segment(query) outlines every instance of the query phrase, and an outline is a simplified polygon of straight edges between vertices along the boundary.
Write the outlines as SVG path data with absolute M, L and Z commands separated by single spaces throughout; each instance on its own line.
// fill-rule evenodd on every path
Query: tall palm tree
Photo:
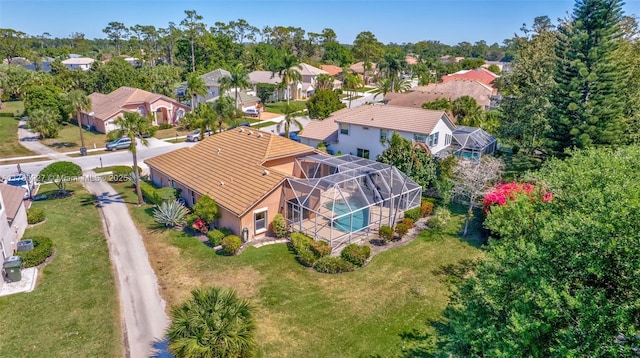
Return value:
M 408 67 L 403 53 L 391 51 L 384 54 L 382 59 L 378 64 L 378 68 L 380 72 L 385 74 L 387 78 L 391 81 L 391 92 L 395 92 L 399 78 L 401 72 Z
M 239 89 L 249 88 L 251 85 L 249 81 L 248 72 L 242 64 L 238 64 L 230 70 L 230 77 L 223 77 L 219 80 L 220 84 L 221 92 L 225 91 L 229 89 L 234 88 L 235 92 L 235 107 L 238 108 L 238 93 Z
M 333 84 L 334 78 L 331 76 L 327 74 L 321 74 L 317 76 L 316 81 L 316 89 L 319 90 L 329 90 L 333 89 Z
M 92 106 L 91 99 L 87 96 L 85 92 L 81 90 L 72 90 L 66 94 L 66 99 L 74 110 L 76 115 L 76 119 L 79 127 L 80 139 L 81 141 L 81 153 L 85 153 L 82 148 L 85 148 L 81 118 L 81 112 L 91 110 Z
M 222 132 L 222 124 L 226 122 L 228 125 L 233 119 L 239 115 L 237 108 L 234 108 L 230 98 L 225 96 L 220 96 L 213 104 L 213 111 L 215 112 L 218 123 L 218 132 Z
M 204 102 L 206 103 L 200 103 L 192 113 L 195 117 L 194 126 L 200 129 L 200 140 L 204 139 L 205 135 L 208 131 L 212 129 L 218 118 L 217 114 L 210 103 Z
M 349 91 L 349 108 L 351 108 L 351 103 L 353 96 L 353 92 L 358 88 L 364 84 L 364 83 L 361 77 L 354 73 L 348 73 L 348 74 L 344 76 L 343 87 L 343 89 Z
M 282 83 L 286 85 L 287 100 L 287 104 L 291 103 L 290 102 L 291 92 L 291 83 L 295 81 L 300 81 L 302 78 L 302 74 L 297 70 L 302 70 L 302 66 L 300 65 L 300 61 L 298 57 L 291 54 L 286 54 L 282 60 L 282 64 L 278 73 L 282 79 Z
M 191 109 L 194 110 L 195 108 L 195 100 L 197 95 L 205 96 L 207 92 L 207 88 L 205 85 L 204 79 L 194 73 L 190 73 L 187 77 L 187 86 L 189 93 L 191 97 Z
M 280 132 L 283 126 L 284 128 L 285 137 L 290 138 L 290 129 L 292 124 L 297 126 L 300 131 L 303 127 L 302 125 L 296 118 L 296 116 L 302 113 L 301 109 L 294 105 L 286 104 L 283 108 L 283 113 L 285 117 L 281 122 L 277 124 L 277 131 Z
M 116 119 L 115 124 L 119 127 L 118 132 L 118 136 L 127 137 L 131 140 L 131 144 L 128 150 L 132 153 L 133 163 L 133 170 L 137 196 L 138 198 L 138 205 L 143 205 L 143 199 L 140 185 L 140 181 L 138 169 L 137 150 L 136 145 L 137 147 L 136 137 L 138 137 L 143 145 L 148 146 L 148 141 L 143 136 L 142 134 L 148 132 L 150 125 L 150 119 L 142 116 L 137 112 L 126 112 L 123 117 Z
M 239 298 L 234 290 L 213 287 L 211 288 L 198 288 L 193 290 L 191 299 L 172 309 L 171 314 L 172 322 L 167 332 L 169 350 L 177 357 L 191 358 L 200 357 L 252 357 L 256 351 L 255 337 L 256 326 L 254 315 L 254 309 L 246 299 Z

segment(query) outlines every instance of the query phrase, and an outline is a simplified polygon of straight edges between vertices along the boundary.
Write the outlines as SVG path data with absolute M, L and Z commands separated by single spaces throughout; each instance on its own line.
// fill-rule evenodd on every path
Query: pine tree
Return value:
M 624 80 L 628 68 L 615 55 L 621 34 L 620 23 L 622 16 L 622 0 L 577 0 L 572 17 L 559 27 L 557 50 L 558 64 L 555 74 L 557 84 L 551 99 L 552 107 L 550 117 L 551 130 L 549 134 L 554 151 L 561 152 L 570 146 L 585 147 L 604 145 L 613 145 L 626 142 L 624 135 L 625 130 L 624 111 Z

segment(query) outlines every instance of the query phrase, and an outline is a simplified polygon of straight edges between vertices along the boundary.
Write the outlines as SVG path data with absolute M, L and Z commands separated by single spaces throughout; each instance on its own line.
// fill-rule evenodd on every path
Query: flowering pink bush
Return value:
M 208 225 L 200 218 L 199 218 L 195 220 L 192 226 L 195 230 L 199 231 L 206 234 L 208 230 Z
M 553 198 L 553 194 L 546 191 L 541 191 L 541 197 L 538 195 L 539 191 L 533 184 L 527 183 L 521 183 L 511 182 L 501 184 L 495 188 L 492 192 L 486 194 L 484 198 L 483 206 L 485 213 L 489 210 L 491 206 L 496 205 L 502 206 L 507 204 L 510 201 L 515 200 L 518 194 L 526 194 L 531 200 L 535 200 L 539 198 L 543 202 L 550 202 Z

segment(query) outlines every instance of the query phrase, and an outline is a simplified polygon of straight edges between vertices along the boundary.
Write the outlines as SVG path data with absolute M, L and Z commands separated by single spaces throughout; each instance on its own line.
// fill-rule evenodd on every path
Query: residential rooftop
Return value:
M 453 124 L 444 111 L 428 110 L 420 108 L 415 108 L 387 105 L 365 105 L 352 109 L 341 109 L 330 116 L 324 121 L 332 120 L 338 123 L 343 123 L 359 125 L 365 127 L 369 127 L 387 129 L 412 133 L 430 134 L 440 119 L 447 121 L 453 126 Z

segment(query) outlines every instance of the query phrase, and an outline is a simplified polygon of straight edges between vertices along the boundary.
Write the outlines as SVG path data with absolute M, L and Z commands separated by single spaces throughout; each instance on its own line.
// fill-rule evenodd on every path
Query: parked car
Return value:
M 248 109 L 244 111 L 245 115 L 251 117 L 258 117 L 260 113 L 258 109 Z
M 196 142 L 200 140 L 200 136 L 201 130 L 199 129 L 197 129 L 193 132 L 188 134 L 186 138 L 187 141 L 192 142 Z M 208 136 L 212 134 L 212 130 L 208 130 L 205 132 L 205 136 Z
M 31 198 L 33 187 L 34 189 L 34 182 L 31 176 L 24 173 L 20 173 L 22 174 L 13 175 L 8 178 L 6 184 L 22 188 L 26 190 L 24 195 L 24 199 L 28 199 Z
M 131 145 L 131 139 L 127 137 L 123 137 L 110 142 L 106 143 L 106 150 L 110 151 L 114 151 L 120 149 L 129 149 Z

